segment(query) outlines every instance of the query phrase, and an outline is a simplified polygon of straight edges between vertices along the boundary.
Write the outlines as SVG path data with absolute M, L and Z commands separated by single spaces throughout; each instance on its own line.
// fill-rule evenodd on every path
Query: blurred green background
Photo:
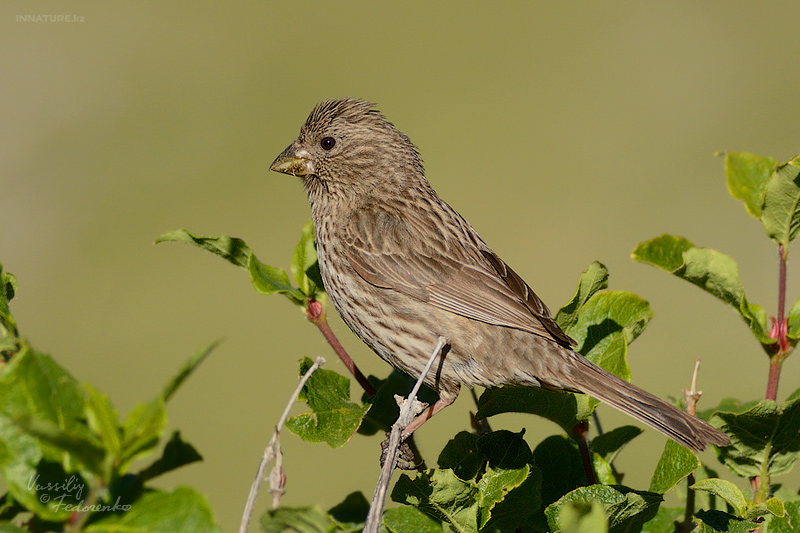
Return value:
M 263 448 L 294 384 L 299 357 L 325 355 L 330 369 L 345 371 L 318 333 L 283 298 L 258 296 L 244 273 L 210 255 L 175 244 L 152 245 L 158 234 L 177 228 L 243 237 L 263 261 L 285 267 L 310 210 L 299 182 L 267 170 L 269 163 L 295 136 L 315 102 L 350 95 L 371 100 L 420 147 L 433 186 L 480 231 L 485 240 L 556 309 L 572 296 L 579 275 L 593 259 L 607 264 L 613 289 L 631 290 L 649 300 L 657 316 L 629 353 L 635 383 L 661 396 L 678 395 L 689 383 L 695 357 L 701 357 L 702 409 L 725 397 L 762 398 L 766 388 L 767 360 L 738 317 L 700 289 L 629 259 L 635 244 L 668 231 L 735 257 L 750 300 L 775 313 L 777 259 L 763 229 L 727 194 L 719 150 L 749 151 L 786 160 L 800 150 L 799 4 L 795 2 L 480 2 L 45 2 L 4 2 L 0 6 L 0 262 L 19 279 L 19 294 L 11 305 L 23 334 L 80 378 L 104 389 L 124 414 L 139 400 L 151 398 L 191 353 L 221 336 L 227 339 L 169 404 L 170 420 L 206 459 L 158 481 L 164 489 L 189 483 L 208 495 L 224 530 L 236 527 Z M 362 490 L 370 498 L 378 473 L 379 437 L 356 437 L 341 450 L 306 444 L 287 432 L 283 439 L 288 484 L 284 503 L 334 505 L 350 491 Z M 618 460 L 627 485 L 645 489 L 665 439 L 648 430 Z M 418 444 L 431 463 L 449 436 L 468 427 L 469 394 L 418 432 Z M 333 325 L 365 373 L 385 375 L 389 369 L 336 320 Z M 527 428 L 532 446 L 559 428 L 527 416 L 493 419 L 493 427 Z M 785 364 L 779 399 L 800 386 L 797 360 Z M 39 14 L 78 16 L 76 22 L 22 22 L 18 16 Z M 800 291 L 795 264 L 789 263 L 789 306 Z M 600 412 L 607 428 L 629 421 L 604 406 Z M 796 490 L 800 477 L 796 472 L 782 480 Z M 257 516 L 268 506 L 262 492 Z

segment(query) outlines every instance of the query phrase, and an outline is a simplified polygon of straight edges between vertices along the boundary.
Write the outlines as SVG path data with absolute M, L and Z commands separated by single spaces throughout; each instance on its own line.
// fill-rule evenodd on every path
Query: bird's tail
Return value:
M 616 408 L 689 448 L 696 451 L 702 451 L 708 443 L 718 446 L 724 446 L 730 443 L 729 437 L 706 422 L 683 411 L 663 400 L 631 384 L 594 364 L 583 356 L 573 353 L 570 359 L 572 369 L 566 374 L 570 388 L 574 388 Z

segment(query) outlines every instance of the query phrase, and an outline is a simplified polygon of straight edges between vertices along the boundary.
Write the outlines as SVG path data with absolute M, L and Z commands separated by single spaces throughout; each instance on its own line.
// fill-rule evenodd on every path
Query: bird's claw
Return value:
M 420 466 L 416 462 L 415 456 L 407 442 L 404 439 L 399 446 L 396 467 L 402 470 L 415 470 Z M 387 433 L 385 439 L 381 444 L 381 452 L 380 463 L 383 467 L 387 459 L 389 444 L 390 433 Z

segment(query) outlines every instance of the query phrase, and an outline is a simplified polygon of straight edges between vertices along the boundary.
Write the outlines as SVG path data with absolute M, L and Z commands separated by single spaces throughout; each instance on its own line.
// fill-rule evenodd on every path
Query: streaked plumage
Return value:
M 426 179 L 417 148 L 367 101 L 346 99 L 322 102 L 312 111 L 294 142 L 273 162 L 272 169 L 301 177 L 311 204 L 321 274 L 332 302 L 348 326 L 384 360 L 417 379 L 440 335 L 447 339 L 449 350 L 425 381 L 439 392 L 440 400 L 406 429 L 406 437 L 428 418 L 454 401 L 462 385 L 492 387 L 506 385 L 532 386 L 586 393 L 614 406 L 690 448 L 700 451 L 706 444 L 727 445 L 728 437 L 705 423 L 600 368 L 572 350 L 574 343 L 552 320 L 550 312 L 529 286 L 488 247 L 471 225 L 437 195 Z

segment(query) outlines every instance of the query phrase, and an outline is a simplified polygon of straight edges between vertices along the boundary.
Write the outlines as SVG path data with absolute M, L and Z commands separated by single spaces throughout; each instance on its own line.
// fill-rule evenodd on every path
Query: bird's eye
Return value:
M 331 137 L 326 137 L 322 139 L 320 143 L 322 148 L 327 151 L 327 150 L 331 150 L 335 145 L 335 139 Z

